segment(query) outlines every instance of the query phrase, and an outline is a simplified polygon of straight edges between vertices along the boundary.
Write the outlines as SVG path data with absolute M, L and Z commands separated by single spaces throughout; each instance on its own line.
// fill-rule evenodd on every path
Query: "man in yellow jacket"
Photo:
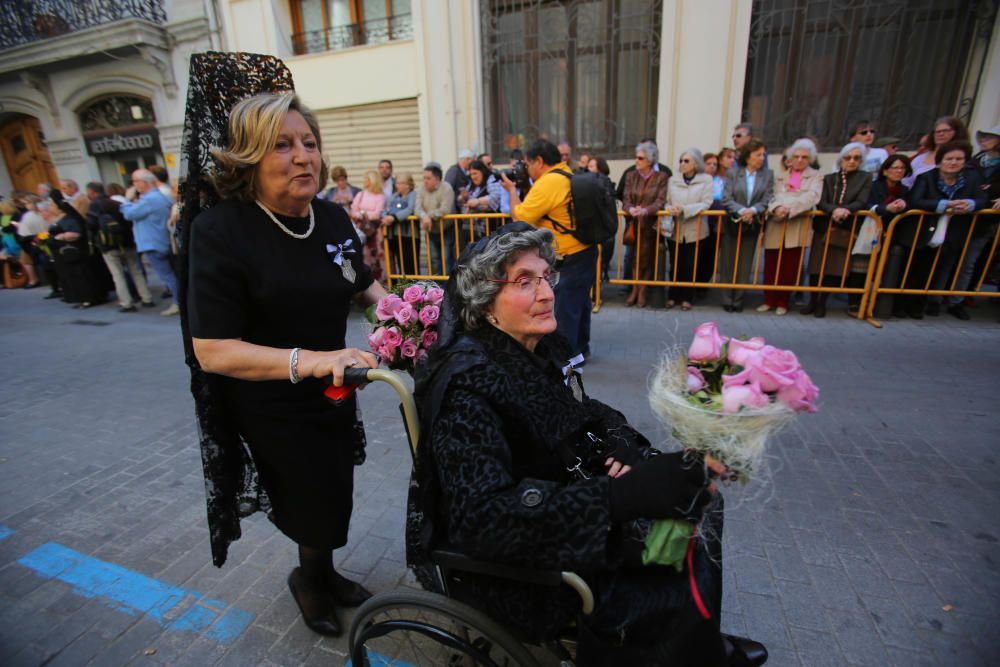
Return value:
M 571 232 L 576 226 L 570 215 L 571 193 L 570 180 L 571 168 L 563 162 L 556 146 L 545 140 L 537 140 L 525 150 L 526 169 L 534 184 L 522 202 L 512 181 L 502 174 L 501 183 L 509 193 L 512 219 L 551 230 L 554 234 L 556 251 L 562 260 L 559 266 L 560 279 L 555 289 L 555 311 L 559 333 L 567 338 L 575 355 L 574 364 L 580 364 L 589 353 L 591 303 L 590 294 L 596 275 L 597 247 L 580 242 Z

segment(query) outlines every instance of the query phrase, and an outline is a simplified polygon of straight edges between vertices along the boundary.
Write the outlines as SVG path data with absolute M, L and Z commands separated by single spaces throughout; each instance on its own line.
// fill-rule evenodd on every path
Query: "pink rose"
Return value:
M 722 386 L 722 408 L 724 413 L 734 414 L 744 407 L 750 409 L 766 407 L 769 402 L 768 395 L 762 391 L 760 386 L 756 383 L 747 384 Z
M 415 357 L 418 350 L 418 344 L 414 339 L 406 338 L 402 343 L 400 347 L 400 352 L 402 357 L 411 359 Z
M 728 362 L 733 365 L 746 366 L 746 358 L 764 348 L 765 342 L 762 337 L 755 337 L 748 340 L 731 339 L 728 344 L 727 353 Z
M 819 395 L 819 391 L 804 370 L 800 370 L 796 375 L 792 384 L 784 386 L 778 390 L 776 397 L 778 401 L 795 411 L 816 412 L 815 402 Z
M 444 290 L 438 287 L 432 287 L 427 289 L 424 300 L 439 307 L 442 302 L 444 297 Z
M 426 305 L 419 311 L 419 318 L 422 324 L 426 327 L 434 324 L 438 321 L 440 313 L 439 307 L 435 305 Z
M 734 375 L 723 375 L 723 385 L 742 385 L 750 382 L 758 383 L 763 391 L 771 393 L 793 383 L 797 374 L 801 371 L 801 367 L 795 355 L 791 351 L 778 349 L 765 344 L 759 351 L 749 354 L 745 360 L 743 371 Z
M 386 328 L 384 336 L 383 345 L 394 347 L 399 347 L 403 341 L 403 337 L 399 329 L 395 326 Z
M 422 344 L 423 348 L 428 349 L 434 345 L 438 339 L 438 334 L 436 331 L 429 329 L 423 331 L 422 338 Z
M 390 363 L 395 361 L 397 349 L 395 346 L 385 344 L 380 348 L 378 353 L 386 363 Z
M 690 361 L 701 362 L 714 361 L 719 359 L 721 355 L 721 350 L 724 340 L 720 335 L 715 322 L 708 322 L 700 325 L 696 328 L 694 338 L 688 352 L 688 357 Z
M 694 367 L 688 366 L 687 369 L 687 386 L 689 393 L 694 394 L 702 389 L 707 385 L 700 370 Z
M 389 294 L 379 300 L 375 312 L 376 317 L 380 320 L 391 320 L 399 306 L 403 303 L 399 296 L 394 294 Z
M 423 289 L 418 285 L 412 285 L 403 291 L 402 299 L 407 303 L 412 304 L 418 304 L 423 300 L 425 295 Z
M 370 347 L 373 351 L 377 351 L 379 347 L 383 344 L 384 336 L 386 331 L 385 327 L 377 327 L 368 337 L 368 342 Z
M 417 313 L 412 305 L 404 302 L 397 309 L 394 314 L 395 320 L 400 324 L 405 326 L 412 322 L 417 317 Z

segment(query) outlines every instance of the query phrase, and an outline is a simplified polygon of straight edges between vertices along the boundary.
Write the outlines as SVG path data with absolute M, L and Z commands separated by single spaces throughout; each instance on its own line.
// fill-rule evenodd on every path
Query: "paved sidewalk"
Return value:
M 971 323 L 945 318 L 888 323 L 881 331 L 834 313 L 825 320 L 793 315 L 726 314 L 713 306 L 686 312 L 626 309 L 612 299 L 594 319 L 594 360 L 586 369 L 588 391 L 622 410 L 654 440 L 666 444 L 666 432 L 654 419 L 645 400 L 646 376 L 666 345 L 686 342 L 696 324 L 713 318 L 727 334 L 753 334 L 794 349 L 822 391 L 820 413 L 800 418 L 773 446 L 773 480 L 750 485 L 751 499 L 730 492 L 725 537 L 724 630 L 762 640 L 772 653 L 771 665 L 994 665 L 991 630 L 1000 624 L 1000 509 L 997 399 L 1000 333 L 996 308 L 978 308 Z M 182 363 L 178 322 L 149 312 L 119 315 L 111 305 L 80 312 L 20 290 L 0 292 L 0 551 L 0 665 L 341 665 L 345 659 L 345 641 L 319 638 L 304 627 L 284 582 L 294 563 L 294 547 L 259 514 L 247 521 L 224 569 L 211 566 L 204 512 L 204 492 L 187 372 Z M 361 394 L 369 436 L 369 462 L 358 470 L 356 504 L 349 545 L 336 554 L 340 566 L 378 592 L 413 583 L 405 571 L 402 536 L 409 458 L 395 401 L 388 387 L 374 385 Z M 363 326 L 356 315 L 349 326 L 350 341 L 361 343 Z

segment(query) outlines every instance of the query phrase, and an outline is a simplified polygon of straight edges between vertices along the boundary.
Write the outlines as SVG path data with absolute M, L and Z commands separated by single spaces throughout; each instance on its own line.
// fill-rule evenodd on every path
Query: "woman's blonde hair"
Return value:
M 405 182 L 409 184 L 411 191 L 416 189 L 415 182 L 412 174 L 408 172 L 405 172 L 396 176 L 396 183 Z
M 379 194 L 383 192 L 383 181 L 381 175 L 376 171 L 372 170 L 364 172 L 364 178 L 368 180 L 369 186 L 369 192 L 376 194 Z
M 294 110 L 302 115 L 317 142 L 317 149 L 322 157 L 321 135 L 316 119 L 293 92 L 259 94 L 242 100 L 233 106 L 229 116 L 228 134 L 229 140 L 226 149 L 212 148 L 211 154 L 216 163 L 213 180 L 220 197 L 253 201 L 256 197 L 254 191 L 254 179 L 257 166 L 266 155 L 274 149 L 283 124 L 289 112 Z M 322 158 L 317 191 L 322 191 L 327 181 L 329 169 Z

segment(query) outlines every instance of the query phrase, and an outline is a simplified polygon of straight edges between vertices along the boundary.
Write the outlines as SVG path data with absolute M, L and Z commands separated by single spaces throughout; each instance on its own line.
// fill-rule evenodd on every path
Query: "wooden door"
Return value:
M 58 183 L 57 175 L 44 139 L 39 122 L 36 118 L 24 116 L 7 123 L 0 128 L 0 144 L 10 177 L 15 189 L 34 193 L 37 185 L 42 182 Z

